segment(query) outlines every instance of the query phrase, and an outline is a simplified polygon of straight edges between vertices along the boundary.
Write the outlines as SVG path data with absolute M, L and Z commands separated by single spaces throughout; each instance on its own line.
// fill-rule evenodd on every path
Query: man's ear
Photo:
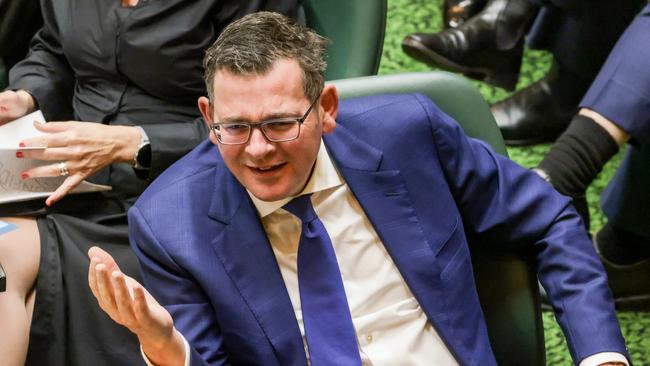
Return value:
M 213 144 L 217 145 L 218 142 L 211 127 L 213 122 L 213 112 L 211 104 L 207 97 L 201 96 L 198 100 L 198 107 L 202 116 L 204 120 L 207 125 L 209 132 L 209 138 Z
M 322 124 L 323 133 L 329 133 L 333 131 L 336 126 L 336 118 L 338 111 L 338 93 L 335 86 L 330 84 L 331 85 L 326 85 L 321 93 L 320 100 L 320 109 L 319 113 L 321 114 Z

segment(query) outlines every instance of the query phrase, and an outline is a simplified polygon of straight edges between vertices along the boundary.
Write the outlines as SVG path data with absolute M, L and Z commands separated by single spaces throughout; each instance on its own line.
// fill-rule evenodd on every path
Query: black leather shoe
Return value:
M 608 276 L 608 282 L 614 296 L 616 305 L 619 310 L 642 311 L 650 311 L 650 242 L 633 235 L 617 230 L 608 223 L 595 235 L 594 244 L 606 271 Z M 634 253 L 622 254 L 626 249 L 633 248 Z
M 491 0 L 483 10 L 474 17 L 455 28 L 447 29 L 435 34 L 415 33 L 408 36 L 402 41 L 402 48 L 410 56 L 431 66 L 438 67 L 451 71 L 463 73 L 469 77 L 484 81 L 508 90 L 513 90 L 517 81 L 523 50 L 524 34 L 538 7 L 527 0 Z
M 554 65 L 546 76 L 540 80 L 517 92 L 506 99 L 493 105 L 492 111 L 506 144 L 512 146 L 523 146 L 546 142 L 553 142 L 567 128 L 574 114 L 578 111 L 577 106 L 589 86 L 589 82 L 583 80 L 558 66 Z
M 443 3 L 443 28 L 455 28 L 469 19 L 481 11 L 486 4 L 486 0 L 445 0 Z

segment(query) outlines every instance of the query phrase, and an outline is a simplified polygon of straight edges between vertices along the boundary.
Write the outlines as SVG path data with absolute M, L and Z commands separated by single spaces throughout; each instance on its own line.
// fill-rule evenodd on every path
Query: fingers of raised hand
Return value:
M 92 293 L 99 302 L 100 298 L 98 288 L 96 270 L 96 265 L 98 264 L 99 260 L 98 258 L 94 257 L 92 257 L 90 261 L 88 272 L 88 283 Z
M 140 285 L 134 280 L 127 278 L 127 280 L 131 280 L 137 284 L 137 286 L 130 286 L 133 290 L 134 306 L 135 317 L 138 321 L 139 330 L 141 334 L 151 337 L 162 338 L 168 337 L 173 332 L 173 321 L 169 312 L 163 307 Z
M 131 329 L 136 328 L 138 323 L 134 308 L 134 300 L 127 285 L 124 274 L 115 270 L 111 275 L 111 280 L 114 291 L 116 308 L 124 325 Z
M 94 258 L 98 264 L 100 262 L 105 264 L 109 271 L 122 271 L 112 256 L 107 252 L 98 246 L 92 246 L 88 251 L 89 258 Z
M 168 321 L 160 321 L 160 316 L 156 317 L 152 309 L 161 309 L 166 314 L 168 314 L 148 293 L 139 283 L 138 286 L 133 286 L 134 308 L 135 316 L 141 326 L 146 329 L 148 333 L 155 332 L 157 333 L 167 325 Z
M 109 273 L 105 264 L 99 262 L 98 258 L 92 258 L 89 269 L 89 283 L 92 293 L 96 298 L 100 307 L 105 312 L 116 322 L 134 331 L 139 328 L 137 319 L 135 315 L 134 306 L 135 301 L 127 284 L 126 277 L 122 272 L 116 271 Z
M 120 321 L 113 317 L 119 315 L 117 307 L 112 283 L 110 279 L 110 275 L 107 270 L 105 265 L 102 263 L 96 263 L 94 267 L 96 282 L 96 293 L 95 295 L 101 308 L 117 321 Z

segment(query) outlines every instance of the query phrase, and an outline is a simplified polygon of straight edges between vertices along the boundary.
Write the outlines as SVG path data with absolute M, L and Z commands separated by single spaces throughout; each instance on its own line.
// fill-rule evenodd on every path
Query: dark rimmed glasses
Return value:
M 278 118 L 257 123 L 247 122 L 237 122 L 213 123 L 211 127 L 217 138 L 220 143 L 228 145 L 233 145 L 244 144 L 248 142 L 253 128 L 259 128 L 266 139 L 270 142 L 284 142 L 294 140 L 298 138 L 300 133 L 300 127 L 304 122 L 315 105 L 319 98 L 316 98 L 309 107 L 302 117 L 298 118 L 288 117 L 290 118 Z

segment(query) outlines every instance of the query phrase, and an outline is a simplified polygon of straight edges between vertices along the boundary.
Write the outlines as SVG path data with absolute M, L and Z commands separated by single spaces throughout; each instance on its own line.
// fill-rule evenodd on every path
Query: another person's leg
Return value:
M 604 259 L 611 264 L 621 266 L 632 266 L 644 262 L 648 262 L 646 266 L 648 271 L 645 280 L 650 296 L 650 211 L 648 207 L 650 203 L 650 176 L 648 172 L 650 168 L 650 144 L 645 144 L 641 146 L 630 146 L 615 176 L 603 195 L 602 200 L 602 208 L 608 219 L 608 223 L 597 235 L 597 241 L 599 252 Z
M 596 235 L 595 243 L 608 276 L 608 281 L 618 306 L 624 309 L 650 311 L 650 224 L 650 212 L 648 208 L 650 201 L 650 176 L 648 172 L 650 165 L 650 144 L 645 144 L 639 147 L 629 146 L 625 156 L 614 178 L 607 188 L 601 200 L 603 210 L 609 221 Z
M 531 48 L 550 50 L 555 60 L 550 72 L 540 80 L 519 91 L 503 101 L 495 104 L 492 109 L 507 145 L 528 145 L 536 143 L 554 141 L 568 126 L 572 117 L 578 110 L 578 105 L 591 83 L 597 75 L 611 50 L 621 34 L 640 10 L 642 1 L 638 0 L 624 0 L 615 2 L 606 0 L 597 0 L 588 3 L 579 2 L 573 6 L 565 8 L 553 5 L 544 6 L 530 29 L 527 41 Z
M 620 146 L 628 140 L 629 135 L 615 123 L 595 111 L 583 108 L 573 119 L 568 129 L 560 137 L 545 156 L 536 169 L 543 177 L 550 181 L 556 190 L 563 194 L 573 198 L 574 205 L 582 217 L 588 230 L 590 223 L 586 195 L 587 188 L 600 172 L 605 163 L 611 159 L 618 151 Z
M 35 294 L 35 285 L 40 259 L 40 239 L 35 218 L 2 218 L 1 220 L 15 224 L 17 229 L 8 233 L 0 235 L 0 259 L 6 274 L 7 287 L 5 292 L 0 293 L 0 324 L 2 324 L 2 335 L 0 339 L 0 351 L 2 365 L 13 366 L 21 366 L 25 363 L 34 304 Z
M 629 137 L 631 145 L 616 175 L 603 196 L 603 209 L 610 222 L 597 235 L 597 245 L 610 279 L 610 284 L 617 298 L 644 295 L 650 300 L 650 214 L 647 207 L 650 202 L 650 177 L 648 171 L 650 164 L 650 72 L 647 67 L 650 50 L 645 46 L 650 32 L 650 5 L 647 5 L 629 26 L 618 42 L 581 103 L 587 112 L 575 117 L 568 130 L 549 151 L 538 168 L 550 177 L 550 181 L 560 192 L 576 197 L 582 195 L 603 166 L 617 150 L 617 146 Z M 602 119 L 612 124 L 603 124 Z
M 512 91 L 517 81 L 523 52 L 524 36 L 536 12 L 538 7 L 529 0 L 490 0 L 482 11 L 456 28 L 444 30 L 438 33 L 415 33 L 406 37 L 402 44 L 404 51 L 411 56 L 432 66 L 463 73 L 470 77 L 482 80 Z
M 574 197 L 584 196 L 586 190 L 603 166 L 618 150 L 618 146 L 632 138 L 633 143 L 650 144 L 650 72 L 647 68 L 647 60 L 650 56 L 650 50 L 644 46 L 650 31 L 650 6 L 646 6 L 621 37 L 581 103 L 584 108 L 574 118 L 567 132 L 560 137 L 542 161 L 538 168 L 544 171 L 556 189 L 562 193 Z

